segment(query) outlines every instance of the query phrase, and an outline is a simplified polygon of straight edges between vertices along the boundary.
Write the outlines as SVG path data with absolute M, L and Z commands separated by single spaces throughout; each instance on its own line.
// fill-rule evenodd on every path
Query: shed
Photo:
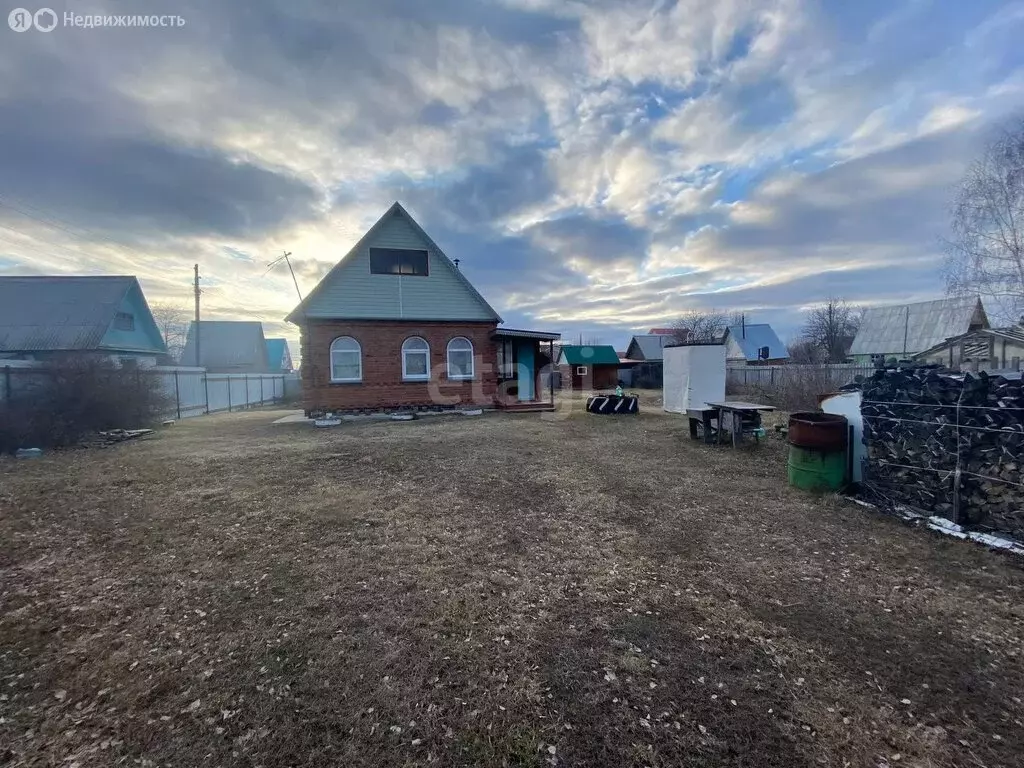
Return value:
M 625 358 L 635 361 L 646 362 L 662 361 L 663 357 L 663 350 L 666 345 L 673 343 L 674 337 L 668 333 L 653 333 L 634 335 L 631 339 L 626 351 Z M 665 330 L 663 329 L 651 329 L 655 330 Z
M 949 338 L 916 355 L 915 359 L 961 369 L 968 365 L 977 363 L 991 369 L 1018 370 L 1024 357 L 1024 326 L 1019 325 L 1009 327 L 977 330 Z
M 563 383 L 571 380 L 573 390 L 590 390 L 611 389 L 617 386 L 618 380 L 619 358 L 613 347 L 609 345 L 568 345 L 561 348 L 558 359 L 558 364 L 561 371 Z
M 191 322 L 185 347 L 181 357 L 181 364 L 202 366 L 212 373 L 267 373 L 273 370 L 269 362 L 266 342 L 261 323 L 254 321 L 201 321 L 201 323 Z
M 950 298 L 916 303 L 867 308 L 849 353 L 859 362 L 867 364 L 891 357 L 906 358 L 919 354 L 940 344 L 949 338 L 961 336 L 970 332 L 989 328 L 989 322 L 980 298 L 974 296 Z
M 647 388 L 656 388 L 661 386 L 663 375 L 663 351 L 667 345 L 675 343 L 677 337 L 673 334 L 664 332 L 670 329 L 655 328 L 646 334 L 634 335 L 631 339 L 624 357 L 633 363 L 629 372 L 632 386 Z
M 265 340 L 270 370 L 274 372 L 291 372 L 294 368 L 287 340 L 283 338 L 269 338 Z

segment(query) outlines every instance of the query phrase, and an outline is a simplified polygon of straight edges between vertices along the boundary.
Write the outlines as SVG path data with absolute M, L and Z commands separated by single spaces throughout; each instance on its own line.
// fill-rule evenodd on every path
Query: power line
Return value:
M 77 251 L 66 245 L 39 235 L 39 234 L 26 232 L 4 224 L 0 224 L 0 227 L 11 232 L 36 242 L 44 244 L 49 247 L 63 250 L 76 256 L 88 259 L 97 259 L 97 254 L 90 255 L 81 251 Z M 28 244 L 14 243 L 20 248 L 26 248 L 42 252 Z M 84 245 L 89 245 L 92 243 L 85 238 L 78 236 L 78 242 Z
M 2 193 L 0 197 L 0 207 L 7 208 L 27 218 L 70 235 L 81 245 L 98 245 L 105 243 L 145 261 L 151 260 L 153 256 L 142 253 L 93 230 L 69 222 L 37 206 L 28 203 L 7 193 Z M 99 257 L 95 254 L 91 255 L 33 233 L 29 233 L 0 223 L 0 228 L 50 247 L 59 249 L 75 257 L 94 261 Z M 302 297 L 290 260 L 291 252 L 285 252 L 268 266 L 272 267 L 282 260 L 287 262 L 300 302 Z M 36 245 L 5 239 L 14 247 L 45 255 L 53 255 Z M 10 199 L 15 200 L 20 206 L 11 204 Z M 230 285 L 238 285 L 232 281 L 226 281 Z M 24 207 L 37 213 L 32 213 L 23 209 Z
M 38 207 L 25 202 L 17 198 L 13 198 L 22 206 L 42 215 L 35 215 L 7 201 L 4 196 L 0 194 L 0 206 L 16 212 L 28 218 L 86 241 L 93 243 L 100 241 L 107 243 L 137 257 L 144 259 L 149 257 L 103 234 L 79 225 L 74 225 Z M 12 198 L 8 193 L 6 198 Z
M 54 248 L 61 249 L 74 256 L 87 259 L 96 259 L 95 255 L 91 256 L 80 251 L 77 251 L 65 245 L 29 234 L 0 223 L 0 228 L 7 230 L 21 236 L 30 238 Z M 46 252 L 30 244 L 22 244 L 7 240 L 19 248 L 24 248 L 41 253 Z
M 7 202 L 0 195 L 0 206 L 7 208 L 21 214 L 26 217 L 29 218 L 78 237 L 82 236 L 81 232 L 76 232 L 42 217 L 31 214 Z

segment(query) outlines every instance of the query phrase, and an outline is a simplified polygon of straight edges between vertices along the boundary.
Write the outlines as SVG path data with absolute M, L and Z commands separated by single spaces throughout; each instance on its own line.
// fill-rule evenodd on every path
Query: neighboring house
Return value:
M 627 348 L 625 357 L 629 360 L 643 362 L 660 362 L 663 358 L 663 348 L 675 342 L 673 334 L 652 333 L 633 336 Z
M 744 363 L 748 364 L 769 363 L 781 363 L 787 361 L 789 357 L 787 349 L 769 324 L 752 324 L 743 323 L 727 328 L 723 336 L 723 342 L 726 346 L 727 363 Z
M 931 363 L 937 363 L 953 368 L 969 367 L 973 363 L 978 363 L 992 369 L 1018 369 L 1024 357 L 1024 324 L 1010 327 L 978 330 L 949 338 L 916 355 L 915 359 Z
M 619 380 L 619 357 L 611 345 L 566 345 L 561 348 L 558 359 L 558 365 L 561 371 L 563 386 L 570 381 L 573 390 L 590 390 L 615 389 Z
M 82 355 L 108 357 L 123 366 L 149 367 L 166 361 L 167 349 L 138 281 L 134 276 L 44 276 L 22 277 L 0 276 L 0 358 L 36 360 L 50 360 Z
M 254 321 L 202 321 L 197 325 L 194 321 L 190 325 L 185 347 L 180 359 L 180 365 L 204 367 L 211 373 L 267 373 L 273 370 L 268 358 L 267 346 L 261 323 Z
M 891 357 L 906 359 L 928 350 L 949 338 L 958 337 L 971 332 L 989 328 L 989 321 L 979 297 L 956 297 L 918 303 L 870 308 L 866 310 L 850 352 L 855 361 L 864 364 L 878 363 Z
M 664 333 L 672 329 L 662 329 L 654 328 L 649 334 L 633 335 L 626 350 L 625 358 L 632 366 L 629 372 L 629 386 L 648 388 L 658 388 L 662 386 L 663 376 L 663 351 L 666 346 L 676 343 L 675 332 Z
M 681 342 L 685 340 L 689 333 L 688 329 L 662 328 L 653 328 L 648 330 L 648 335 L 657 335 L 677 337 L 682 336 Z
M 370 409 L 459 407 L 465 405 L 553 409 L 551 389 L 546 398 L 541 388 L 542 344 L 551 345 L 560 334 L 499 328 L 502 319 L 447 256 L 397 201 L 286 318 L 300 327 L 304 409 L 309 414 Z
M 287 340 L 283 338 L 270 338 L 266 340 L 266 345 L 269 367 L 272 372 L 291 372 L 294 368 L 288 345 Z

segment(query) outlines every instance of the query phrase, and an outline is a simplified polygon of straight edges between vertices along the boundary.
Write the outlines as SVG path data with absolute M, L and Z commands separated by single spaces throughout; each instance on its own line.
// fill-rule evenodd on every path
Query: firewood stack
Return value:
M 865 486 L 885 499 L 962 524 L 1003 532 L 1024 541 L 1024 381 L 984 373 L 950 374 L 932 366 L 911 369 L 879 370 L 863 384 L 862 411 L 867 457 L 863 475 Z

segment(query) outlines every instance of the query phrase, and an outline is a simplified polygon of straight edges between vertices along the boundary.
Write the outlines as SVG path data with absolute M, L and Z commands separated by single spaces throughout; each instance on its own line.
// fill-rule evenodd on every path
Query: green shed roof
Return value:
M 610 345 L 570 345 L 561 347 L 561 354 L 568 365 L 618 365 L 619 359 L 614 347 Z

